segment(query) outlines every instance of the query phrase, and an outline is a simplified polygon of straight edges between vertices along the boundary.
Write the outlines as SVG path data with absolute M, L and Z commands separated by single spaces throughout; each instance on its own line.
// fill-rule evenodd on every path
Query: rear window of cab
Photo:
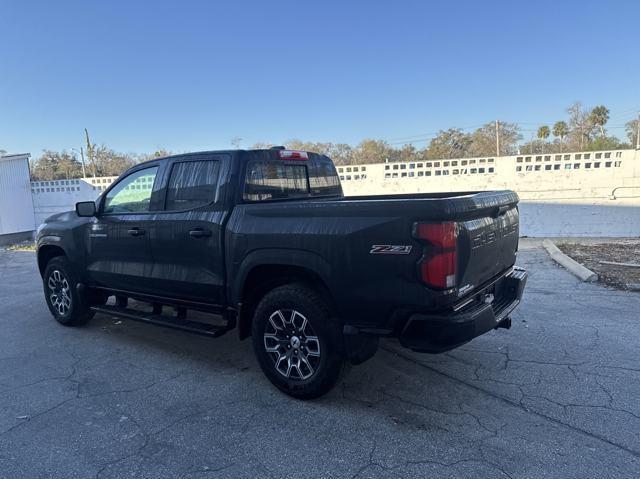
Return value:
M 336 169 L 330 161 L 315 161 L 251 160 L 247 166 L 243 196 L 245 201 L 262 201 L 288 199 L 322 196 L 338 196 L 343 195 Z

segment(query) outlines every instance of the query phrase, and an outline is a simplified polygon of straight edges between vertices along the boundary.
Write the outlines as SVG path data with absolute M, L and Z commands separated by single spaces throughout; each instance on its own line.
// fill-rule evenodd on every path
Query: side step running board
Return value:
M 231 328 L 226 325 L 222 326 L 209 324 L 195 321 L 157 314 L 149 313 L 126 308 L 122 308 L 115 306 L 104 305 L 102 306 L 94 306 L 90 309 L 96 312 L 114 316 L 121 318 L 183 331 L 210 337 L 218 337 L 223 335 Z

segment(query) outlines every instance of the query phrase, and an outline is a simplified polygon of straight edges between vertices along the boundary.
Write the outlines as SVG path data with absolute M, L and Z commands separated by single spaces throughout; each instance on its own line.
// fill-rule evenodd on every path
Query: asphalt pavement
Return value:
M 384 342 L 373 360 L 351 369 L 334 391 L 322 399 L 301 403 L 276 391 L 258 369 L 249 341 L 240 342 L 234 332 L 214 340 L 98 315 L 84 328 L 66 328 L 55 323 L 47 310 L 33 252 L 0 252 L 0 478 L 114 478 L 118 477 L 173 478 L 315 478 L 428 477 L 447 478 L 640 478 L 640 293 L 617 291 L 581 282 L 553 263 L 538 243 L 524 241 L 518 260 L 531 273 L 523 302 L 513 316 L 512 330 L 495 330 L 450 353 L 426 356 L 405 350 L 393 341 Z

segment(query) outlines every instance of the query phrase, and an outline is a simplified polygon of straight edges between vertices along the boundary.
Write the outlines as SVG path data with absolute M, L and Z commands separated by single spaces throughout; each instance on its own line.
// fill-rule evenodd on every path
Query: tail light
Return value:
M 456 284 L 457 252 L 456 253 L 458 228 L 456 222 L 448 222 L 444 223 L 414 223 L 414 237 L 432 246 L 430 250 L 426 251 L 419 265 L 419 273 L 423 282 L 432 287 L 442 289 L 454 288 Z
M 306 151 L 290 150 L 279 150 L 278 153 L 279 158 L 285 160 L 308 160 L 308 154 Z

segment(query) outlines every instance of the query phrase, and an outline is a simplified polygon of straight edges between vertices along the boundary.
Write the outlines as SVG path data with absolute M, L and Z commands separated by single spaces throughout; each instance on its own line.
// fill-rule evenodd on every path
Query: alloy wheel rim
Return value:
M 299 380 L 305 380 L 314 375 L 318 368 L 320 361 L 320 342 L 308 319 L 295 309 L 278 309 L 270 315 L 264 334 L 264 348 L 272 360 L 274 367 L 279 374 L 288 379 Z
M 71 308 L 72 300 L 68 281 L 62 272 L 58 270 L 54 270 L 49 277 L 47 284 L 49 289 L 49 297 L 51 304 L 61 316 L 67 316 Z

